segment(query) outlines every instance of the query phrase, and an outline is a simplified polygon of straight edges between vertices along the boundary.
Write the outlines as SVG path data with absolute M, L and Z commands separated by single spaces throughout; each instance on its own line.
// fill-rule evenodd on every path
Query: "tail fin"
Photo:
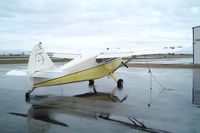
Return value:
M 50 58 L 44 50 L 42 46 L 42 45 L 41 41 L 39 44 L 35 45 L 30 55 L 28 63 L 28 67 L 27 72 L 29 76 L 30 76 L 36 72 L 40 70 L 43 70 L 51 68 L 51 67 L 55 65 L 54 64 L 51 60 Z

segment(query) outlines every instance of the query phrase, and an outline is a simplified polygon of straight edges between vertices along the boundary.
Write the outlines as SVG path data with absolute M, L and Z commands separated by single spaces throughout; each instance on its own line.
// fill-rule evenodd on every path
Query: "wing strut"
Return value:
M 110 73 L 110 77 L 116 82 L 118 82 L 117 78 L 115 77 L 113 73 Z

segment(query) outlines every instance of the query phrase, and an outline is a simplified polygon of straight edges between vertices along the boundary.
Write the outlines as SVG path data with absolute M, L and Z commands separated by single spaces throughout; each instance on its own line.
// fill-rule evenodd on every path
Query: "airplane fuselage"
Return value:
M 40 81 L 36 83 L 34 83 L 33 88 L 51 86 L 64 84 L 77 82 L 84 81 L 92 80 L 101 78 L 109 75 L 115 71 L 116 69 L 120 67 L 122 62 L 122 58 L 103 59 L 100 60 L 96 59 L 96 56 L 90 56 L 86 57 L 80 57 L 69 62 L 62 66 L 58 68 L 57 67 L 58 71 L 64 71 L 66 74 L 55 78 L 42 80 L 43 81 L 37 80 L 34 81 Z

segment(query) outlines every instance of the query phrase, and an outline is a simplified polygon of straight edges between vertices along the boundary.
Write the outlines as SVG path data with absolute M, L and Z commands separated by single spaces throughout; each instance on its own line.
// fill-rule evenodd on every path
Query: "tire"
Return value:
M 94 80 L 89 80 L 89 84 L 87 85 L 91 86 L 94 86 Z
M 123 80 L 121 79 L 120 78 L 117 82 L 117 87 L 119 88 L 123 88 Z

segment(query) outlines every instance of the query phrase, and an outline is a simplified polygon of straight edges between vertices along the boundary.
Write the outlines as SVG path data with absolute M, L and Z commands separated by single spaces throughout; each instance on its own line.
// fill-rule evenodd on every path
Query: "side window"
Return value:
M 99 58 L 101 59 L 96 59 L 96 62 L 99 63 L 106 62 L 114 59 L 116 58 Z
M 101 63 L 103 59 L 102 58 L 100 59 L 96 59 L 97 64 L 98 63 Z

